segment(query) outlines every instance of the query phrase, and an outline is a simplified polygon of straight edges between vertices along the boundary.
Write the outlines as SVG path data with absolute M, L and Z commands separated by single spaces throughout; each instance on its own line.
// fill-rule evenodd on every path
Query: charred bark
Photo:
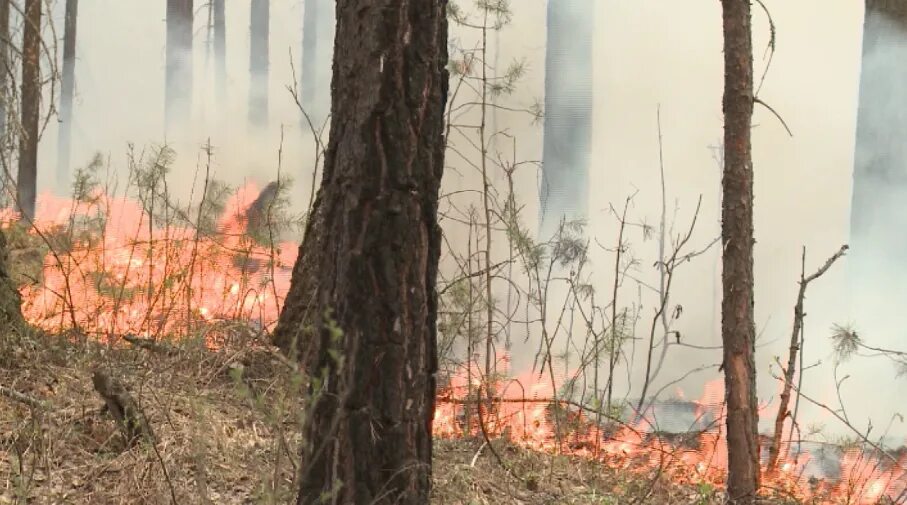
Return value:
M 193 80 L 192 76 L 193 18 L 193 0 L 167 0 L 167 17 L 165 96 L 165 122 L 167 130 L 184 128 L 187 124 L 191 114 Z
M 332 496 L 335 503 L 428 504 L 431 472 L 431 429 L 436 391 L 436 279 L 442 233 L 437 223 L 438 197 L 443 168 L 443 115 L 447 92 L 447 36 L 446 1 L 429 0 L 350 0 L 339 3 L 332 99 L 333 118 L 321 186 L 293 274 L 291 288 L 274 337 L 286 350 L 294 345 L 310 378 L 312 400 L 305 426 L 298 504 L 320 503 L 324 495 Z
M 74 90 L 75 64 L 78 9 L 78 0 L 66 0 L 64 31 L 63 63 L 61 89 L 60 114 L 60 127 L 58 141 L 57 179 L 58 190 L 64 191 L 68 189 L 69 179 Z
M 30 222 L 35 216 L 40 103 L 40 52 L 41 0 L 26 0 L 24 10 L 24 20 L 22 54 L 21 111 L 21 127 L 17 184 L 17 204 L 23 218 Z
M 225 0 L 213 0 L 213 19 L 214 45 L 216 101 L 220 110 L 223 110 L 227 106 L 226 89 L 227 76 L 226 67 L 226 40 L 225 17 Z
M 754 103 L 750 0 L 722 0 L 725 68 L 725 76 L 723 104 L 725 149 L 723 179 L 722 218 L 723 272 L 722 331 L 727 408 L 728 494 L 731 502 L 737 504 L 755 503 L 760 483 L 760 458 L 758 436 L 758 416 L 756 390 L 754 305 L 753 288 L 753 168 L 751 154 L 751 121 Z
M 269 0 L 252 0 L 251 5 L 250 78 L 249 105 L 249 122 L 252 127 L 261 128 L 267 126 L 269 99 L 268 95 L 269 77 L 269 44 L 270 4 Z

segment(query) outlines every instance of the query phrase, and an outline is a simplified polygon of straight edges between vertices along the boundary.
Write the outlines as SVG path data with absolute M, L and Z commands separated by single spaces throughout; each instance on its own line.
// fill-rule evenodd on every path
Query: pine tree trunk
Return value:
M 907 29 L 907 3 L 903 0 L 866 0 L 854 159 L 850 231 L 852 251 L 848 266 L 851 288 L 848 292 L 859 319 L 870 327 L 863 330 L 877 333 L 878 329 L 905 325 L 905 319 L 901 314 L 901 302 L 907 295 L 907 274 L 902 273 L 907 237 L 903 232 L 907 224 L 903 195 L 907 192 L 907 145 L 903 142 L 907 132 L 907 116 L 900 104 L 907 103 L 907 67 L 901 63 L 907 56 L 907 47 L 902 40 Z M 866 380 L 884 380 L 881 369 L 875 379 L 870 376 Z
M 249 105 L 249 122 L 253 127 L 262 128 L 266 126 L 268 121 L 269 51 L 269 0 L 251 0 L 250 78 Z
M 307 411 L 298 504 L 321 503 L 322 495 L 334 496 L 332 503 L 381 504 L 428 504 L 431 472 L 431 430 L 435 399 L 437 294 L 436 279 L 442 235 L 437 222 L 438 195 L 443 169 L 443 116 L 448 84 L 446 0 L 348 0 L 338 4 L 338 33 L 336 38 L 332 105 L 333 117 L 321 186 L 293 274 L 291 288 L 274 337 L 287 348 L 295 342 L 305 369 L 313 376 L 310 387 L 315 402 Z
M 78 9 L 78 0 L 66 0 L 64 35 L 63 62 L 60 110 L 60 122 L 58 144 L 57 177 L 57 183 L 59 191 L 67 191 L 69 183 L 72 119 L 73 115 L 74 83 Z
M 225 0 L 213 0 L 213 15 L 214 47 L 215 69 L 216 102 L 219 110 L 225 109 L 227 105 L 226 88 L 227 81 L 226 62 L 226 41 L 225 18 Z
M 583 220 L 587 217 L 588 197 L 588 169 L 591 146 L 593 99 L 593 39 L 595 2 L 591 0 L 549 0 L 547 14 L 547 35 L 545 69 L 545 108 L 542 176 L 540 192 L 540 207 L 539 236 L 540 240 L 548 240 L 556 233 L 562 219 Z
M 165 104 L 165 122 L 167 130 L 183 130 L 187 125 L 191 115 L 193 82 L 192 73 L 193 21 L 193 0 L 167 0 L 167 18 Z
M 329 112 L 331 79 L 331 65 L 335 19 L 335 0 L 304 0 L 303 37 L 300 96 L 303 108 L 316 128 L 321 128 Z M 303 129 L 308 130 L 308 121 L 303 117 Z
M 21 124 L 22 130 L 20 136 L 18 176 L 17 181 L 17 202 L 23 217 L 29 221 L 34 220 L 36 199 L 37 167 L 41 83 L 40 82 L 40 50 L 41 0 L 26 0 L 24 10 L 23 48 L 22 54 L 21 111 Z
M 6 144 L 6 134 L 9 110 L 8 101 L 12 99 L 12 94 L 9 89 L 9 83 L 8 72 L 4 69 L 8 69 L 10 64 L 10 48 L 12 45 L 10 29 L 10 6 L 11 0 L 0 0 L 0 68 L 5 70 L 0 72 L 0 145 Z
M 725 88 L 723 102 L 724 119 L 724 161 L 722 215 L 723 273 L 722 331 L 727 408 L 728 491 L 731 502 L 737 504 L 754 504 L 760 481 L 760 457 L 758 441 L 758 416 L 756 391 L 754 303 L 753 294 L 753 168 L 751 156 L 751 121 L 754 103 L 750 0 L 722 0 L 723 10 L 725 73 Z

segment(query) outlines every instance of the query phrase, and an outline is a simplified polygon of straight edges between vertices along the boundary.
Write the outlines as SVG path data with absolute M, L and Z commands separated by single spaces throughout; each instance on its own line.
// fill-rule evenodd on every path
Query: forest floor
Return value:
M 200 339 L 155 348 L 121 347 L 51 337 L 0 341 L 0 504 L 280 504 L 290 503 L 300 440 L 298 375 L 281 355 L 249 333 L 230 331 L 231 339 L 219 341 L 219 350 L 209 350 Z M 480 439 L 435 440 L 433 500 L 434 504 L 629 504 L 634 503 L 707 505 L 723 502 L 722 492 L 706 485 L 679 485 L 653 475 L 627 474 L 591 460 L 552 455 L 523 449 L 503 440 L 493 440 L 493 452 Z M 99 369 L 122 381 L 137 403 L 150 433 L 130 445 L 94 388 L 92 376 Z

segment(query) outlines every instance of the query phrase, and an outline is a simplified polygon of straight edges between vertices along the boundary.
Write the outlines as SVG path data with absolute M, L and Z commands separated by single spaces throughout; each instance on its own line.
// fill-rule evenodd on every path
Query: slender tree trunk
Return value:
M 316 128 L 321 127 L 329 112 L 331 85 L 331 65 L 335 19 L 335 0 L 304 0 L 301 94 L 301 104 Z M 308 121 L 303 117 L 303 127 L 308 129 Z
M 723 272 L 722 330 L 727 408 L 728 478 L 728 492 L 731 502 L 737 504 L 754 504 L 760 483 L 760 456 L 758 440 L 758 416 L 756 390 L 754 305 L 753 292 L 753 169 L 751 155 L 751 121 L 754 104 L 750 0 L 722 0 L 723 10 L 725 73 L 725 88 L 723 102 L 725 160 L 723 178 L 722 218 Z
M 37 157 L 39 129 L 40 99 L 41 86 L 40 79 L 40 52 L 41 0 L 26 0 L 24 11 L 23 47 L 22 54 L 21 111 L 21 125 L 22 129 L 20 137 L 17 188 L 17 202 L 23 217 L 29 221 L 34 219 L 36 199 L 37 167 Z
M 62 191 L 67 190 L 69 182 L 72 122 L 73 114 L 74 84 L 78 10 L 78 0 L 66 0 L 64 35 L 63 64 L 60 110 L 60 125 L 58 143 L 57 182 L 58 189 Z
M 266 127 L 268 120 L 269 54 L 269 0 L 251 0 L 251 8 L 250 73 L 249 110 L 249 122 L 251 126 L 258 128 Z
M 165 123 L 168 131 L 185 129 L 191 116 L 193 79 L 192 75 L 193 17 L 193 0 L 167 0 L 166 80 L 165 85 Z
M 550 240 L 557 230 L 562 219 L 581 220 L 587 218 L 588 196 L 588 169 L 591 140 L 593 100 L 593 41 L 595 0 L 549 0 L 547 14 L 547 34 L 545 70 L 545 106 L 543 160 L 540 200 L 539 236 L 541 240 Z
M 437 212 L 444 153 L 443 118 L 448 82 L 446 0 L 347 0 L 338 4 L 338 33 L 336 38 L 332 106 L 333 117 L 321 186 L 294 271 L 290 290 L 274 336 L 282 347 L 300 349 L 305 370 L 311 374 L 312 405 L 307 409 L 298 504 L 322 503 L 322 496 L 334 497 L 332 503 L 381 504 L 428 504 L 431 472 L 431 430 L 435 399 L 437 294 L 436 279 L 441 243 Z
M 14 72 L 11 67 L 10 50 L 12 43 L 10 29 L 10 6 L 11 0 L 0 0 L 0 151 L 6 146 L 6 134 L 9 109 L 8 104 L 12 97 L 9 88 L 9 76 Z
M 213 0 L 213 19 L 214 43 L 216 102 L 219 110 L 223 110 L 226 106 L 227 102 L 226 83 L 227 85 L 226 58 L 226 41 L 225 18 L 225 0 Z

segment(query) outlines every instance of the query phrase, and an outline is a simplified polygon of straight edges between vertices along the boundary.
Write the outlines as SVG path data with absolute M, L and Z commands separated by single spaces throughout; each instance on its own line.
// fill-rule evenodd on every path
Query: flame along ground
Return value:
M 249 239 L 244 215 L 260 191 L 249 183 L 233 194 L 217 224 L 217 233 L 203 234 L 191 225 L 156 224 L 137 200 L 100 195 L 90 204 L 44 195 L 39 197 L 35 222 L 29 233 L 48 246 L 39 278 L 23 289 L 23 310 L 29 322 L 50 332 L 73 330 L 102 339 L 131 334 L 154 337 L 190 333 L 197 323 L 240 320 L 271 328 L 277 319 L 297 253 L 297 243 L 263 245 Z M 500 436 L 531 448 L 597 459 L 611 467 L 646 474 L 657 472 L 681 483 L 706 483 L 720 487 L 724 482 L 727 448 L 723 433 L 723 383 L 720 377 L 708 383 L 696 404 L 696 418 L 712 420 L 703 430 L 672 436 L 659 433 L 651 413 L 629 423 L 604 418 L 590 407 L 563 400 L 554 401 L 561 385 L 529 372 L 491 386 L 491 397 L 466 370 L 450 378 L 439 394 L 434 423 L 435 437 Z M 783 461 L 775 474 L 764 476 L 764 485 L 800 498 L 824 497 L 822 503 L 872 504 L 884 496 L 907 498 L 907 453 L 895 464 L 854 449 L 840 455 L 838 480 L 822 484 L 809 479 L 805 471 L 812 458 L 807 451 Z M 103 215 L 91 236 L 79 232 L 76 223 Z M 6 227 L 18 218 L 8 208 L 0 217 Z M 760 409 L 760 415 L 774 415 L 771 404 Z
M 36 216 L 31 233 L 48 246 L 39 281 L 23 288 L 23 313 L 32 324 L 49 331 L 77 329 L 82 333 L 99 337 L 134 335 L 157 337 L 162 335 L 186 333 L 193 323 L 218 320 L 245 320 L 269 327 L 276 321 L 283 297 L 289 288 L 290 274 L 297 252 L 297 244 L 280 242 L 272 247 L 254 242 L 245 233 L 245 211 L 260 192 L 251 183 L 236 190 L 227 202 L 225 213 L 217 220 L 217 234 L 202 234 L 194 226 L 156 223 L 138 201 L 123 197 L 114 199 L 103 194 L 89 204 L 44 194 L 38 198 Z M 99 223 L 95 228 L 82 224 L 92 219 Z M 5 220 L 8 224 L 13 213 L 7 211 Z M 93 230 L 89 236 L 82 231 L 87 227 Z

